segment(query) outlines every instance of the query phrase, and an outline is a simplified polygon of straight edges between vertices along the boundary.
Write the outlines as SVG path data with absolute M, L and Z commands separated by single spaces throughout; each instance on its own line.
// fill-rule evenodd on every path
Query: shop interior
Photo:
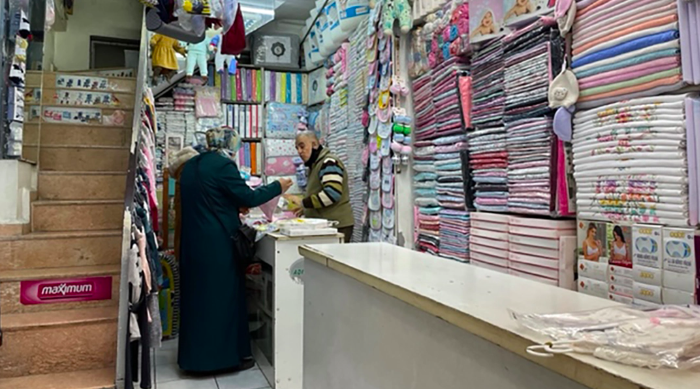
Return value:
M 0 93 L 0 389 L 188 389 L 509 388 L 682 389 L 700 386 L 700 156 L 700 0 L 0 0 L 3 76 Z M 182 344 L 200 343 L 188 313 L 206 306 L 247 326 L 252 366 L 195 375 Z M 189 173 L 209 154 L 225 155 L 245 193 L 278 191 L 261 201 L 234 207 L 235 234 L 218 217 L 200 225 L 199 214 L 210 209 L 209 198 L 191 199 L 205 187 Z M 227 234 L 220 244 L 233 250 L 245 306 L 234 315 L 227 296 L 227 271 L 205 273 L 199 269 L 213 251 L 201 230 L 221 227 Z M 211 144 L 221 133 L 236 140 L 236 150 Z M 244 231 L 250 231 L 247 259 L 238 263 Z M 191 294 L 217 291 L 193 304 Z

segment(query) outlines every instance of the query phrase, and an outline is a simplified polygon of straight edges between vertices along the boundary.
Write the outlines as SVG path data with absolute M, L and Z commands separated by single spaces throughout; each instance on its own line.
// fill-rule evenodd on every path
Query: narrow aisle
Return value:
M 178 344 L 177 340 L 172 340 L 168 341 L 164 341 L 162 348 L 156 351 L 156 366 L 157 382 L 156 389 L 270 389 L 269 385 L 258 367 L 242 372 L 229 374 L 213 377 L 193 377 L 184 375 L 179 369 L 177 365 L 177 350 Z

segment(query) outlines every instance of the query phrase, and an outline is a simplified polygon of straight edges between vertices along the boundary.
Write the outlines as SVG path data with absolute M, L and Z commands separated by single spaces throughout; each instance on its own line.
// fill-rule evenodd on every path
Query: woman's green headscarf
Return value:
M 241 146 L 241 141 L 237 132 L 230 127 L 224 126 L 222 127 L 212 128 L 206 132 L 207 147 L 209 151 L 216 151 L 229 158 L 233 158 Z

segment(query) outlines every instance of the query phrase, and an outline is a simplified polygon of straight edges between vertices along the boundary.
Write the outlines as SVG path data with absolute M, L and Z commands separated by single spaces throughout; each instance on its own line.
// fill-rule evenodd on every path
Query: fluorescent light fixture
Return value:
M 243 12 L 260 14 L 265 15 L 274 16 L 275 14 L 274 10 L 272 9 L 267 9 L 255 7 L 250 7 L 245 5 L 241 5 L 241 11 Z

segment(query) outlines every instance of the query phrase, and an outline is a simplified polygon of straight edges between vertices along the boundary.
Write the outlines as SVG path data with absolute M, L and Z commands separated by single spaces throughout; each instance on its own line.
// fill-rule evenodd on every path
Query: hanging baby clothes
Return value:
M 200 75 L 204 77 L 208 77 L 208 68 L 207 64 L 208 50 L 208 43 L 207 38 L 198 43 L 191 43 L 187 45 L 187 50 L 186 75 L 189 77 L 194 75 L 195 66 L 199 67 Z

